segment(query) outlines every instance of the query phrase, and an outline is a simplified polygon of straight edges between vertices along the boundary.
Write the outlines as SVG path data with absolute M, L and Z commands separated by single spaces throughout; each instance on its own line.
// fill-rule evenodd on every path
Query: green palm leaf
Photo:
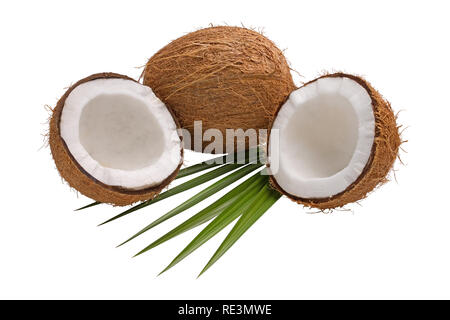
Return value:
M 140 254 L 150 250 L 155 247 L 177 236 L 202 224 L 210 220 L 218 215 L 233 203 L 241 196 L 242 192 L 245 192 L 252 183 L 262 174 L 258 172 L 250 178 L 246 180 L 219 199 L 190 218 L 175 228 L 156 240 L 137 254 Z
M 241 217 L 209 261 L 200 273 L 199 277 L 214 264 L 252 225 L 281 197 L 281 194 L 275 190 L 271 189 L 269 185 L 265 185 L 255 197 L 250 207 Z
M 240 169 L 233 173 L 225 177 L 208 187 L 204 189 L 194 196 L 156 220 L 147 226 L 127 240 L 118 246 L 126 243 L 147 231 L 163 222 L 180 213 L 186 210 L 226 187 L 232 183 L 240 179 L 250 173 L 254 171 L 262 166 L 262 164 L 249 164 Z M 231 166 L 236 164 L 230 164 Z
M 101 202 L 94 201 L 96 202 L 93 202 L 89 204 L 79 208 L 78 208 L 73 211 L 79 211 L 95 206 L 101 204 Z
M 239 198 L 235 200 L 232 205 L 227 208 L 221 213 L 192 240 L 185 248 L 161 273 L 163 273 L 174 266 L 198 248 L 228 225 L 243 213 L 251 204 L 253 199 L 261 189 L 265 187 L 268 181 L 268 176 L 264 175 L 259 175 L 258 179 L 255 180 Z M 143 253 L 141 252 L 137 254 Z

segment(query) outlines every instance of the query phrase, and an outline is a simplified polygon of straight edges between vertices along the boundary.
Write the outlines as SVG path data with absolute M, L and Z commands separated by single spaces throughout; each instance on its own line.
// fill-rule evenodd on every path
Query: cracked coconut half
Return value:
M 58 170 L 63 178 L 74 188 L 83 194 L 97 201 L 117 205 L 127 205 L 137 201 L 151 199 L 174 179 L 182 163 L 183 157 L 182 139 L 177 132 L 178 125 L 169 108 L 156 97 L 150 88 L 122 75 L 110 73 L 96 74 L 79 81 L 69 89 L 59 101 L 53 113 L 50 123 L 50 147 Z
M 286 102 L 279 108 L 271 125 L 268 152 L 272 186 L 293 200 L 304 205 L 321 209 L 335 208 L 362 199 L 379 184 L 384 182 L 396 158 L 401 143 L 395 118 L 389 103 L 365 80 L 356 76 L 340 73 L 323 76 L 306 84 L 302 87 L 292 92 Z

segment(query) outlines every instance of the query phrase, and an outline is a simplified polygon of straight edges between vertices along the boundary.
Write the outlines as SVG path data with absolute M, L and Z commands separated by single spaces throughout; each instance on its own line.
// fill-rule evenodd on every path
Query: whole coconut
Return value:
M 267 129 L 271 119 L 278 108 L 295 88 L 289 67 L 283 54 L 272 41 L 255 31 L 239 27 L 220 26 L 198 30 L 175 40 L 157 52 L 148 62 L 144 71 L 144 84 L 150 86 L 157 96 L 173 110 L 182 127 L 190 132 L 192 144 L 184 147 L 193 149 L 194 133 L 194 121 L 202 121 L 203 132 L 209 129 L 219 129 L 224 138 L 222 150 L 227 151 L 225 144 L 226 129 L 256 129 Z M 196 151 L 203 151 L 210 141 L 203 141 L 201 150 L 196 147 Z M 245 148 L 250 148 L 249 139 L 245 139 Z M 239 145 L 237 140 L 234 149 Z

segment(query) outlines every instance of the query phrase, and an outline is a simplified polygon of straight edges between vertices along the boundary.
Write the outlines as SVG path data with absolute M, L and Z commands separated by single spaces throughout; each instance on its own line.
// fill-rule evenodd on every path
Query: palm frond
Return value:
M 178 226 L 159 238 L 139 252 L 139 255 L 177 236 L 202 224 L 210 220 L 218 215 L 236 201 L 236 199 L 240 197 L 242 193 L 246 191 L 249 187 L 261 174 L 259 171 L 250 178 L 246 180 L 219 199 L 196 214 Z
M 250 164 L 243 167 L 229 175 L 225 177 L 208 187 L 204 189 L 194 196 L 181 204 L 161 217 L 154 221 L 144 228 L 127 240 L 120 245 L 122 245 L 126 243 L 163 222 L 184 211 L 214 194 L 236 181 L 259 168 L 263 165 L 261 164 Z
M 239 238 L 281 197 L 280 193 L 266 185 L 260 191 L 254 198 L 250 207 L 241 217 L 217 250 L 209 261 L 200 273 L 199 276 L 200 276 L 222 257 L 224 253 L 228 251 Z
M 260 175 L 247 189 L 238 199 L 221 213 L 198 234 L 174 259 L 161 273 L 165 272 L 177 264 L 214 236 L 237 218 L 250 207 L 253 201 L 252 200 L 258 193 L 261 189 L 265 187 L 268 181 L 268 177 L 264 175 Z

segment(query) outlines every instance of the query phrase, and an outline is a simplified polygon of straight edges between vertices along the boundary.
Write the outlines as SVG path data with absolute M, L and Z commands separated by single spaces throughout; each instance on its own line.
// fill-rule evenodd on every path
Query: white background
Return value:
M 184 1 L 91 1 L 2 1 L 0 5 L 0 63 L 1 129 L 0 298 L 116 298 L 189 299 L 222 298 L 247 299 L 272 298 L 450 298 L 450 213 L 448 207 L 448 157 L 450 26 L 448 1 Z M 210 23 L 248 26 L 260 29 L 282 49 L 290 63 L 302 76 L 294 75 L 297 84 L 314 78 L 324 70 L 340 70 L 365 76 L 400 112 L 400 122 L 409 127 L 404 133 L 406 153 L 401 154 L 406 166 L 397 163 L 397 180 L 383 186 L 360 204 L 348 206 L 351 211 L 315 214 L 284 198 L 256 223 L 219 262 L 197 281 L 196 276 L 225 236 L 224 231 L 176 267 L 159 278 L 155 276 L 200 230 L 195 229 L 134 260 L 129 257 L 154 239 L 199 210 L 199 205 L 121 248 L 114 248 L 117 244 L 197 191 L 177 196 L 103 227 L 95 226 L 121 209 L 100 206 L 81 213 L 73 213 L 73 209 L 90 202 L 61 182 L 48 148 L 40 149 L 47 116 L 44 104 L 54 105 L 66 87 L 83 77 L 96 72 L 113 71 L 137 78 L 147 59 L 167 42 Z M 199 156 L 190 155 L 187 160 L 191 165 Z

